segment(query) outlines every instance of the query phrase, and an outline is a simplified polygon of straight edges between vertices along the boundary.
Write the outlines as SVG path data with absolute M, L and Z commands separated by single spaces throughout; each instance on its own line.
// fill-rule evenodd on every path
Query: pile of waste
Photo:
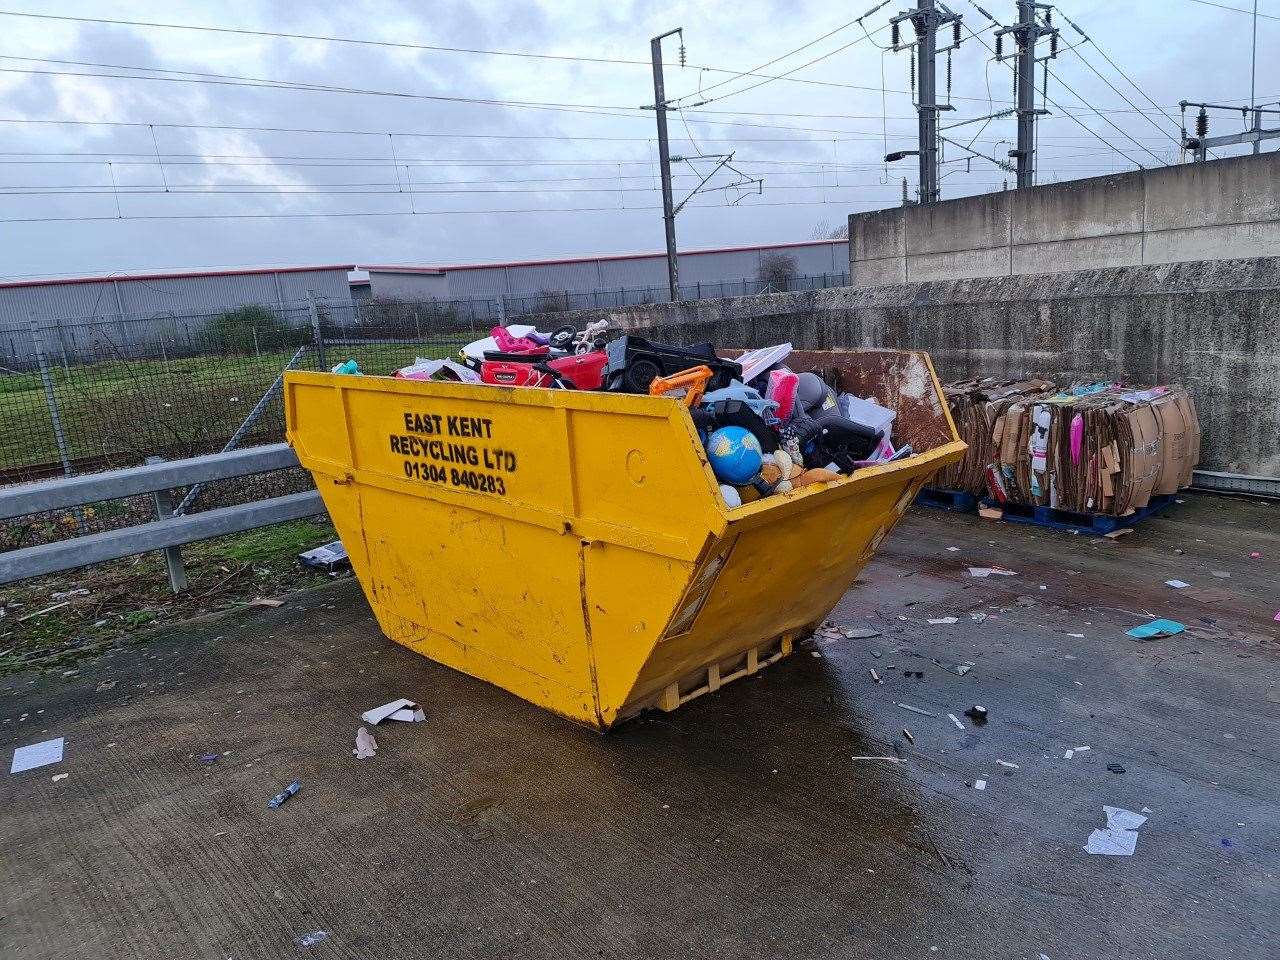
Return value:
M 1134 387 L 1109 381 L 1076 384 L 1060 391 L 1044 380 L 962 381 L 945 388 L 959 431 L 971 448 L 963 462 L 940 473 L 934 485 L 988 496 L 995 502 L 1047 507 L 1081 513 L 1123 516 L 1147 506 L 1153 496 L 1169 495 L 1191 484 L 1193 470 L 1199 460 L 1200 429 L 1192 398 L 1181 386 Z
M 895 412 L 872 399 L 839 392 L 815 372 L 792 372 L 785 363 L 793 348 L 789 343 L 748 351 L 734 360 L 722 359 L 710 343 L 678 347 L 631 335 L 612 336 L 605 321 L 595 321 L 580 330 L 570 325 L 546 333 L 526 324 L 492 328 L 489 336 L 466 345 L 455 359 L 420 360 L 395 372 L 399 378 L 441 380 L 504 386 L 643 394 L 671 398 L 687 407 L 726 502 L 731 508 L 769 495 L 786 494 L 813 484 L 835 481 L 861 468 L 912 455 L 910 444 L 895 448 L 892 437 Z M 334 372 L 360 372 L 353 368 L 334 367 Z

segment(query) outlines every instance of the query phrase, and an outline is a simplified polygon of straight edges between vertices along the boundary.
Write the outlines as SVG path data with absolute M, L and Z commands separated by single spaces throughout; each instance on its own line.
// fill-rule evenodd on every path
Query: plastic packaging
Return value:
M 797 374 L 789 370 L 777 369 L 769 372 L 769 380 L 766 394 L 767 398 L 777 404 L 776 415 L 780 421 L 786 422 L 791 419 L 794 409 L 799 378 Z

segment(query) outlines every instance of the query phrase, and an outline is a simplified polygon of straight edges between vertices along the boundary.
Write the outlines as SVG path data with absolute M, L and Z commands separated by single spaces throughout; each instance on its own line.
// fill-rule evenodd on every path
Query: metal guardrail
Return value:
M 1280 498 L 1280 478 L 1210 471 L 1195 470 L 1193 477 L 1192 487 L 1215 492 L 1254 495 L 1265 497 Z
M 319 493 L 313 490 L 196 513 L 173 515 L 168 508 L 170 489 L 300 466 L 295 454 L 286 444 L 275 444 L 175 461 L 149 463 L 142 466 L 0 488 L 0 520 L 149 493 L 156 495 L 157 519 L 148 523 L 0 553 L 0 585 L 147 552 L 165 550 L 171 585 L 176 593 L 186 585 L 179 552 L 173 548 L 189 543 L 326 513 Z

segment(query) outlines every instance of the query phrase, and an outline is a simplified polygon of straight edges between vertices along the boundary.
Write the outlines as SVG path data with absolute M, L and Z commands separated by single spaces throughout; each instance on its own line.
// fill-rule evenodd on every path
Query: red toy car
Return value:
M 570 355 L 552 359 L 532 358 L 528 355 L 487 353 L 481 365 L 481 380 L 486 384 L 509 386 L 548 387 L 558 386 L 571 389 L 596 390 L 602 386 L 608 359 L 603 351 L 593 351 L 585 354 Z

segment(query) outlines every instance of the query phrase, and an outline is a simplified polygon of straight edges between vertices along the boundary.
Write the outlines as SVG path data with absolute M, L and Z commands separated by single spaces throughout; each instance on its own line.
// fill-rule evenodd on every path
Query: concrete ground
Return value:
M 882 630 L 880 638 L 823 643 L 670 715 L 651 715 L 602 738 L 486 685 L 433 664 L 381 638 L 354 582 L 297 596 L 280 608 L 203 621 L 86 665 L 73 678 L 8 677 L 0 703 L 4 749 L 65 735 L 62 763 L 0 778 L 0 879 L 3 883 L 0 953 L 7 958 L 635 958 L 640 957 L 1265 958 L 1280 940 L 1280 800 L 1277 733 L 1280 710 L 1280 506 L 1193 496 L 1118 543 L 917 508 L 889 540 L 832 617 L 843 626 Z M 378 728 L 378 756 L 361 762 L 351 752 L 360 711 L 403 695 L 423 702 L 429 721 Z M 1089 856 L 1082 849 L 1092 830 L 1105 826 L 1104 804 L 1148 813 L 1132 857 Z M 1152 615 L 1182 620 L 1190 629 L 1173 638 L 1136 643 L 1122 632 Z M 1230 592 L 1207 604 L 1163 585 L 1169 577 Z M 1019 574 L 971 580 L 965 566 L 998 563 Z M 295 777 L 303 789 L 279 811 L 265 801 Z M 978 728 L 962 715 L 975 702 L 990 708 L 990 722 Z M 962 677 L 944 667 L 974 662 Z

